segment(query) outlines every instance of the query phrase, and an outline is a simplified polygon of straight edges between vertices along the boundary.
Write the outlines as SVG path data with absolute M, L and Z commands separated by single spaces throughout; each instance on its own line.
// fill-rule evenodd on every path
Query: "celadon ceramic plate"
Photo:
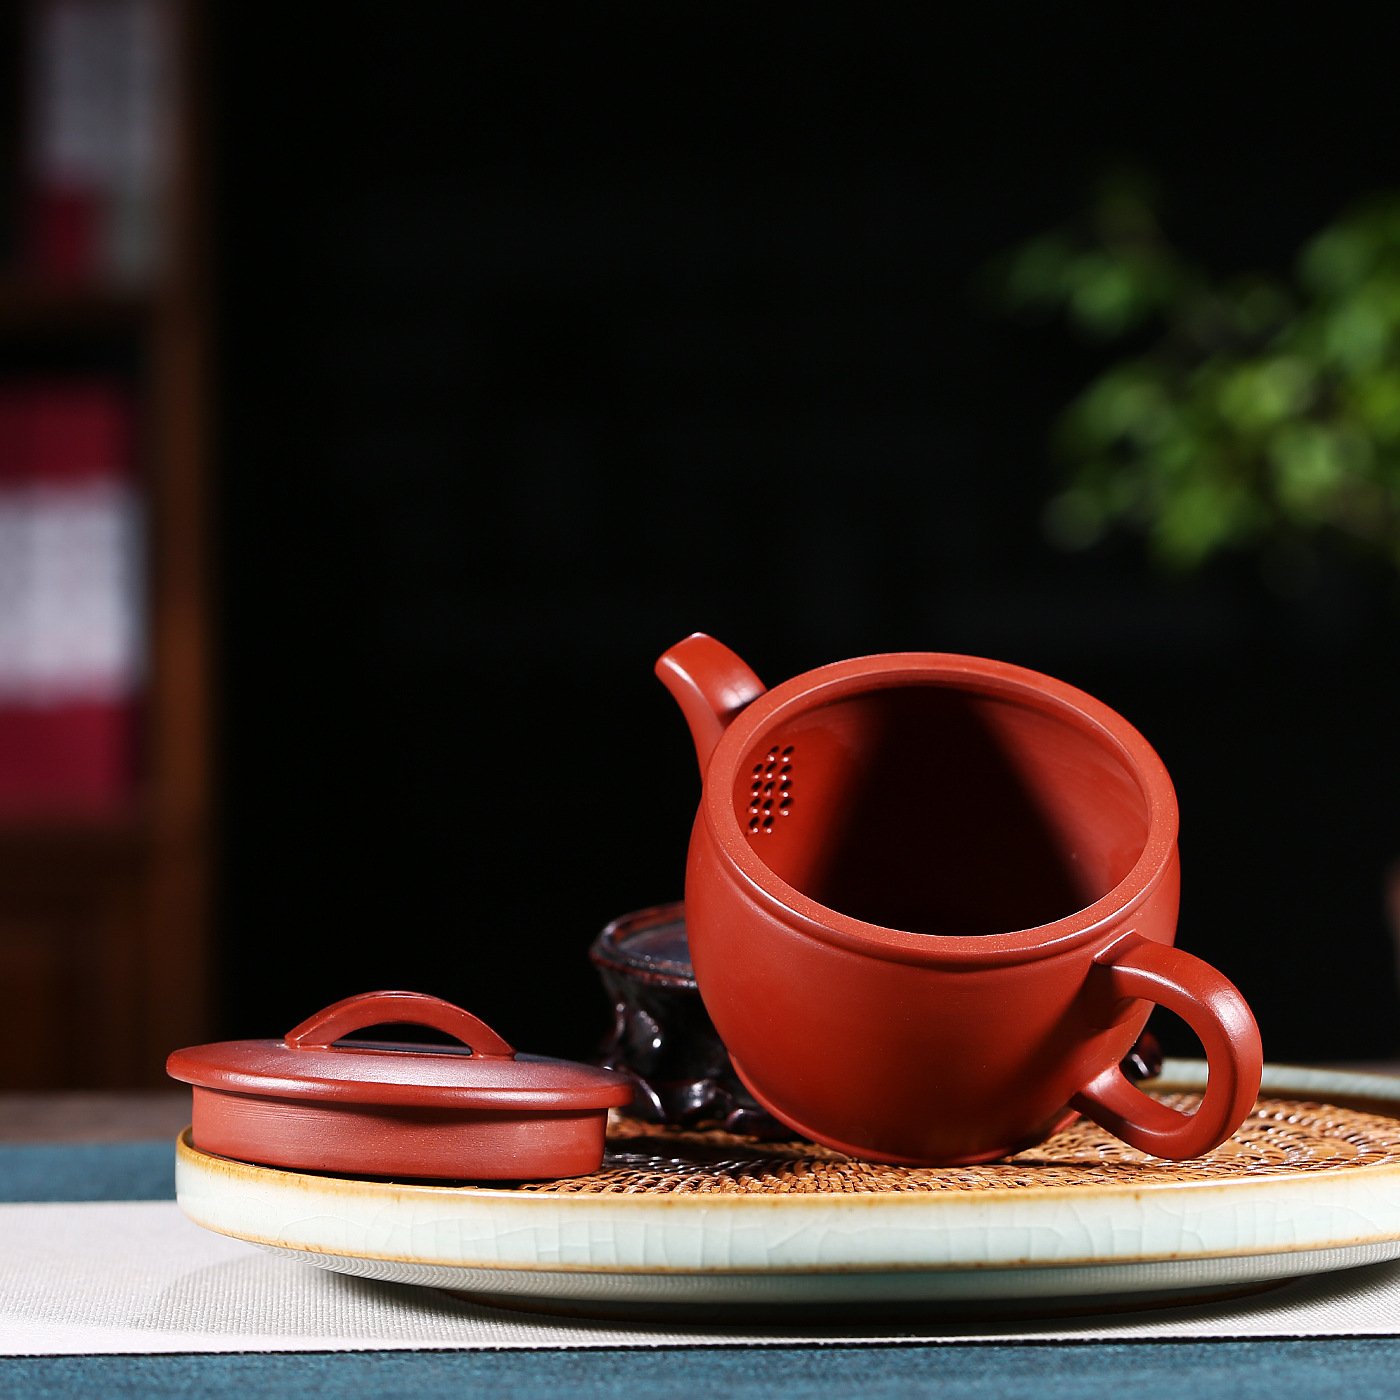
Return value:
M 607 1155 L 597 1175 L 554 1183 L 484 1187 L 336 1177 L 256 1166 L 199 1152 L 186 1129 L 177 1146 L 176 1183 L 179 1206 L 196 1224 L 271 1251 L 345 1274 L 454 1290 L 506 1305 L 613 1311 L 865 1303 L 1020 1304 L 1083 1300 L 1103 1306 L 1143 1306 L 1259 1287 L 1291 1277 L 1400 1258 L 1400 1078 L 1270 1065 L 1254 1113 L 1232 1140 L 1205 1158 L 1176 1163 L 1146 1157 L 1083 1122 L 1009 1161 L 963 1168 L 905 1169 L 858 1162 L 807 1143 L 773 1144 L 611 1120 Z M 1151 1091 L 1188 1110 L 1206 1075 L 1199 1062 L 1169 1060 Z

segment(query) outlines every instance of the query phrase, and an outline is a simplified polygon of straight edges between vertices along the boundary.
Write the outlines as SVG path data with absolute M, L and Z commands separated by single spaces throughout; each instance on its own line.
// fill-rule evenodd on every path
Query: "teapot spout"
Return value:
M 655 672 L 679 705 L 690 730 L 703 777 L 712 751 L 733 718 L 767 689 L 756 675 L 735 653 L 708 635 L 696 632 L 670 648 L 656 661 Z

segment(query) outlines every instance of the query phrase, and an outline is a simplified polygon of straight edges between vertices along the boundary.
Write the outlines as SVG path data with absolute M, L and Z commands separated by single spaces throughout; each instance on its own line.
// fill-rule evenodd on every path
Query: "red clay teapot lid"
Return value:
M 279 1039 L 216 1042 L 174 1051 L 167 1059 L 168 1075 L 199 1088 L 303 1102 L 333 1102 L 346 1105 L 557 1112 L 620 1107 L 631 1100 L 630 1084 L 621 1074 L 578 1062 L 519 1054 L 499 1035 L 473 1014 L 436 997 L 409 991 L 380 991 L 349 997 L 313 1015 Z M 354 1033 L 375 1025 L 419 1025 L 435 1029 L 462 1042 L 452 1046 L 347 1041 Z

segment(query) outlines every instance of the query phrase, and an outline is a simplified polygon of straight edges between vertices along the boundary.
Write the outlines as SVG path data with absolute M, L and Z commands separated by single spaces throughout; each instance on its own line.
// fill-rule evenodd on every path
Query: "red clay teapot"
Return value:
M 1081 1113 L 1148 1154 L 1185 1159 L 1215 1148 L 1246 1118 L 1259 1088 L 1263 1057 L 1256 1022 L 1239 990 L 1218 971 L 1175 945 L 1179 890 L 1176 796 L 1163 763 L 1140 733 L 1106 705 L 1062 681 L 1000 661 L 942 653 L 899 653 L 837 661 L 767 690 L 745 663 L 713 638 L 696 633 L 665 652 L 655 668 L 689 723 L 704 782 L 684 875 L 689 954 L 700 995 L 742 1081 L 762 1107 L 800 1133 L 855 1156 L 908 1165 L 965 1163 L 999 1158 L 1045 1140 Z M 1119 1068 L 1155 1004 L 1174 1010 L 1199 1036 L 1210 1068 L 1201 1104 L 1189 1115 L 1144 1094 Z

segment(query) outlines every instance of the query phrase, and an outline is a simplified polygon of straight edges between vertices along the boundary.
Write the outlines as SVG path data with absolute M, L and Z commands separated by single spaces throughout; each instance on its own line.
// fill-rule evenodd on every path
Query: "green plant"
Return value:
M 1039 236 L 1016 249 L 994 272 L 1000 301 L 1012 311 L 1059 315 L 1084 336 L 1122 350 L 1067 406 L 1053 426 L 1053 446 L 1066 474 L 1045 509 L 1045 530 L 1062 547 L 1087 547 L 1117 528 L 1143 535 L 1154 558 L 1177 569 L 1191 569 L 1224 550 L 1257 549 L 1274 559 L 1304 559 L 1320 546 L 1339 544 L 1400 573 L 1400 195 L 1375 196 L 1341 215 L 1301 246 L 1290 275 L 1212 276 L 1177 249 L 1164 233 L 1148 192 L 1120 182 L 1104 189 L 1080 226 Z

